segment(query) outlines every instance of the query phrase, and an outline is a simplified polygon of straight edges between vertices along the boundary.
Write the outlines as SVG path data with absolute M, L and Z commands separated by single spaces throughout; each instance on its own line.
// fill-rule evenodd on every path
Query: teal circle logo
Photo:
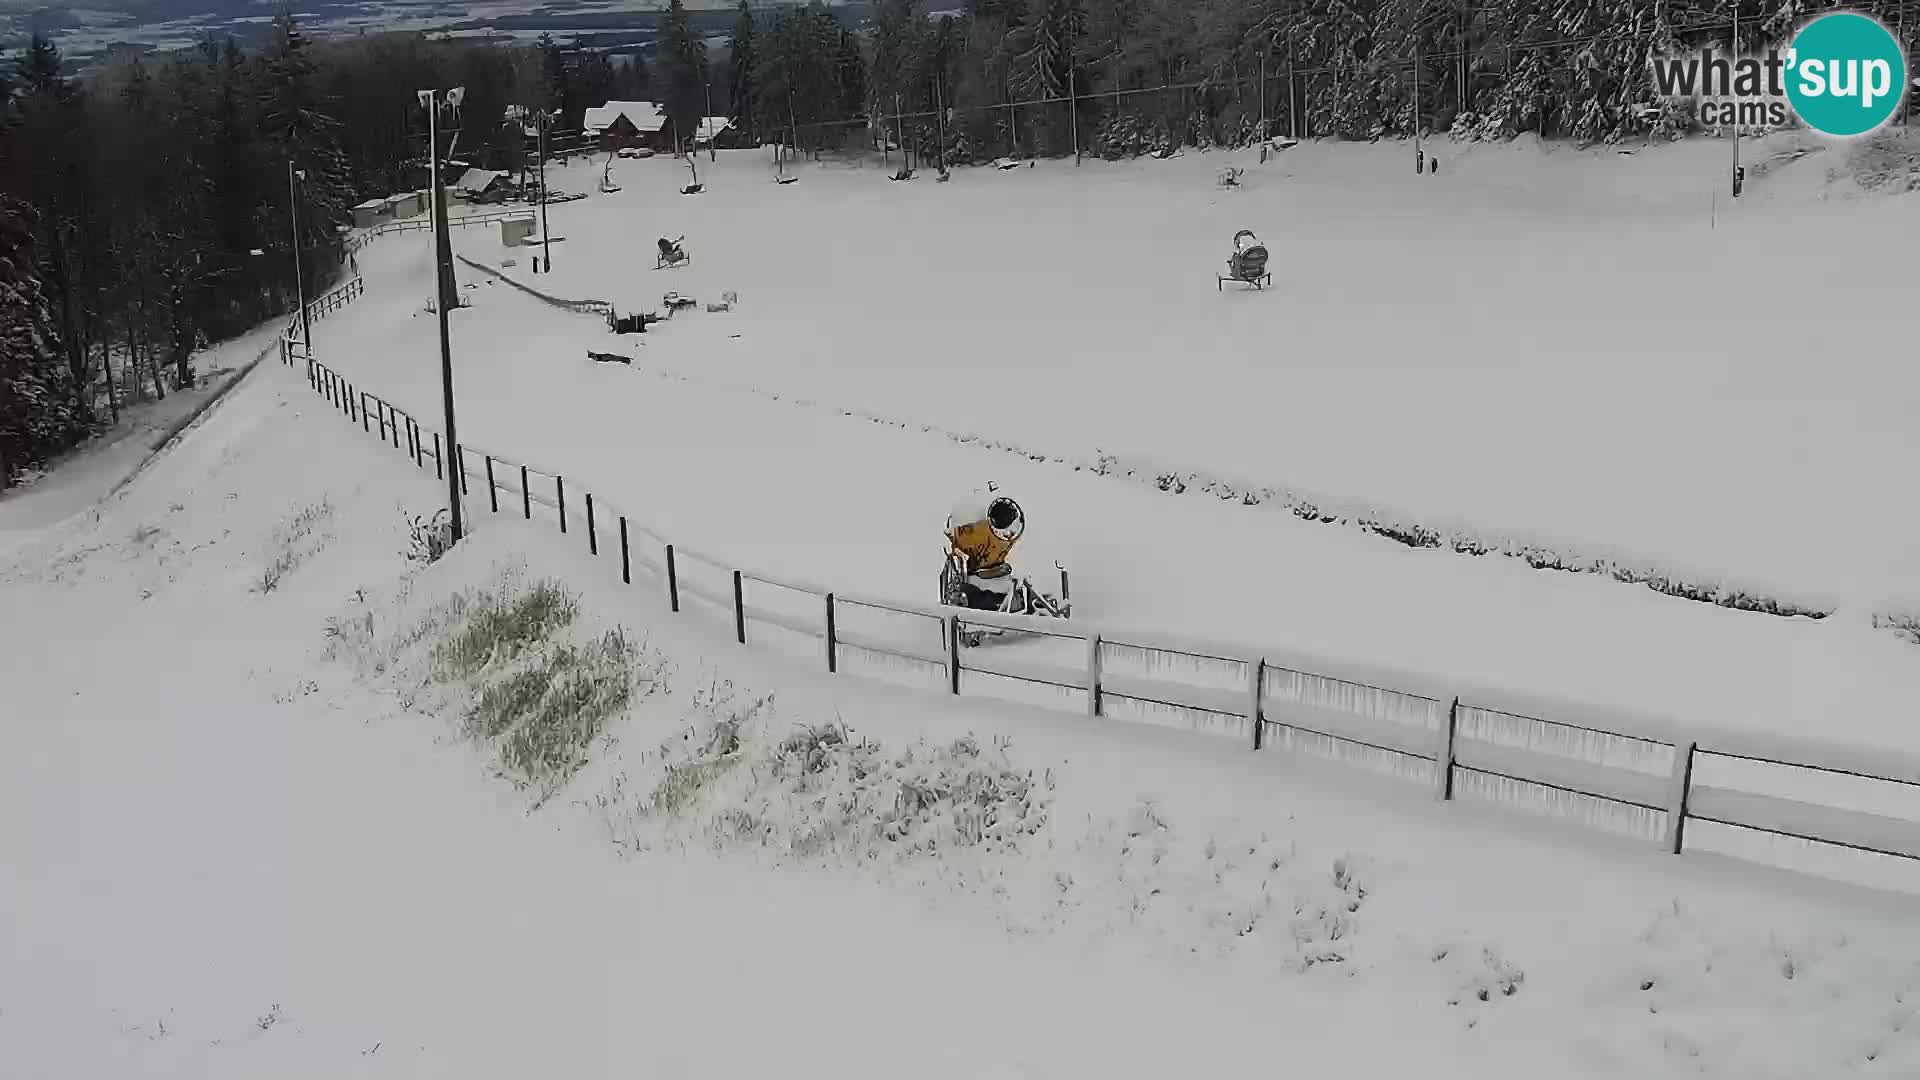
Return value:
M 1787 95 L 1797 115 L 1812 129 L 1831 136 L 1848 137 L 1871 133 L 1892 118 L 1905 96 L 1908 82 L 1907 61 L 1894 34 L 1878 20 L 1858 13 L 1844 12 L 1820 16 L 1807 23 L 1794 38 L 1787 60 Z

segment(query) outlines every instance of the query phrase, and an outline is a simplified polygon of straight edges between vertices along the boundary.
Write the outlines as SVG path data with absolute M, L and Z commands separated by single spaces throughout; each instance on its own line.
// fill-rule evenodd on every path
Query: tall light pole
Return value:
M 705 84 L 706 116 L 702 118 L 701 128 L 710 128 L 713 117 L 713 111 L 711 101 L 711 83 L 709 78 Z M 708 134 L 709 138 L 710 162 L 717 161 L 717 130 L 709 130 Z
M 310 317 L 304 295 L 304 280 L 300 257 L 300 233 L 298 211 L 298 197 L 296 180 L 305 180 L 304 170 L 295 169 L 293 162 L 289 158 L 288 165 L 290 218 L 291 222 L 291 238 L 298 309 L 300 314 L 303 347 L 310 358 L 311 354 Z
M 539 120 L 537 125 L 539 165 L 540 213 L 540 226 L 542 238 L 542 272 L 551 273 L 551 258 L 550 235 L 547 218 L 547 206 L 549 195 L 545 180 L 545 168 L 547 149 L 547 133 L 550 122 L 550 114 L 543 108 L 539 114 Z
M 454 277 L 444 189 L 441 176 L 437 140 L 438 129 L 437 120 L 442 103 L 437 89 L 417 91 L 418 100 L 428 113 L 430 162 L 436 261 L 437 308 L 446 436 L 444 473 L 448 486 L 448 499 L 451 540 L 457 544 L 463 535 L 460 493 L 463 466 L 456 432 L 453 381 L 448 320 L 450 309 L 458 304 L 457 284 Z M 445 104 L 457 113 L 464 94 L 464 87 L 455 87 L 445 94 Z

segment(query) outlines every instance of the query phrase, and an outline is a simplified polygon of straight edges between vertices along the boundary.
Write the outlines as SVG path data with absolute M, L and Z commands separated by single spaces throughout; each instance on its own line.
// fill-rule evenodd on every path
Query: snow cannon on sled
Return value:
M 656 269 L 684 266 L 690 263 L 690 255 L 684 247 L 684 236 L 671 240 L 662 237 L 657 240 L 657 248 Z
M 958 504 L 947 520 L 947 550 L 939 584 L 941 605 L 1011 615 L 1068 618 L 1071 611 L 1066 570 L 1058 565 L 1061 586 L 1058 598 L 1035 587 L 1029 579 L 1015 573 L 1007 558 L 1025 530 L 1024 512 L 1013 499 L 995 493 L 991 484 L 987 496 L 971 495 Z M 1008 632 L 1000 628 L 981 626 L 961 631 L 961 644 L 971 647 Z
M 1267 248 L 1260 242 L 1252 231 L 1243 229 L 1234 235 L 1234 251 L 1227 261 L 1228 274 L 1217 278 L 1217 291 L 1222 290 L 1225 280 L 1233 280 L 1250 284 L 1257 288 L 1263 288 L 1271 283 L 1271 275 L 1267 268 L 1269 256 Z

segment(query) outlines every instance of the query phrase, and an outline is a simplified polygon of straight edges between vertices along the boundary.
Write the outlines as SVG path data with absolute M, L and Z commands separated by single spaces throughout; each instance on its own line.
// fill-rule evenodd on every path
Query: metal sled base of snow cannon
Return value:
M 941 605 L 966 610 L 989 610 L 999 614 L 1069 619 L 1072 606 L 1068 594 L 1068 575 L 1064 567 L 1056 566 L 1060 574 L 1061 590 L 1058 598 L 1040 591 L 1026 577 L 1015 577 L 1010 588 L 998 606 L 990 609 L 978 608 L 969 602 L 965 586 L 966 575 L 963 561 L 958 555 L 949 555 L 943 567 L 940 579 Z M 959 642 L 963 647 L 976 647 L 987 641 L 1020 632 L 986 626 L 970 626 L 961 628 Z
M 1217 276 L 1217 291 L 1223 291 L 1225 281 L 1231 280 L 1250 285 L 1257 289 L 1262 290 L 1272 284 L 1272 277 L 1270 273 L 1265 273 L 1258 277 L 1228 276 Z

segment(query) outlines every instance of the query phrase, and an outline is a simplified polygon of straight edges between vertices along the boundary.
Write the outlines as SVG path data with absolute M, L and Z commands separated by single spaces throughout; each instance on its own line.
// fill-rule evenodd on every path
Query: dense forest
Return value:
M 930 17 L 919 0 L 878 0 L 861 8 L 738 6 L 723 49 L 709 51 L 710 12 L 695 19 L 675 0 L 659 17 L 651 50 L 637 56 L 409 32 L 312 39 L 286 14 L 275 20 L 263 47 L 245 52 L 231 38 L 164 55 L 125 58 L 76 80 L 51 44 L 37 39 L 0 71 L 0 485 L 112 421 L 125 404 L 194 384 L 193 350 L 293 307 L 295 229 L 309 296 L 342 272 L 339 232 L 356 200 L 422 186 L 429 152 L 416 89 L 465 86 L 459 126 L 435 152 L 502 169 L 522 170 L 536 151 L 526 116 L 549 116 L 547 150 L 578 145 L 582 111 L 611 98 L 661 101 L 676 132 L 689 132 L 708 110 L 733 117 L 741 138 L 792 141 L 815 154 L 897 140 L 937 165 L 1015 154 L 1127 156 L 1191 145 L 1233 145 L 1267 134 L 1371 139 L 1420 131 L 1496 139 L 1525 132 L 1589 142 L 1667 135 L 1691 123 L 1684 111 L 1654 108 L 1646 60 L 1666 50 L 1730 41 L 1737 22 L 1742 49 L 1761 50 L 1828 5 L 1789 0 L 1490 0 L 968 0 L 960 13 Z M 1865 5 L 1911 40 L 1920 0 Z

